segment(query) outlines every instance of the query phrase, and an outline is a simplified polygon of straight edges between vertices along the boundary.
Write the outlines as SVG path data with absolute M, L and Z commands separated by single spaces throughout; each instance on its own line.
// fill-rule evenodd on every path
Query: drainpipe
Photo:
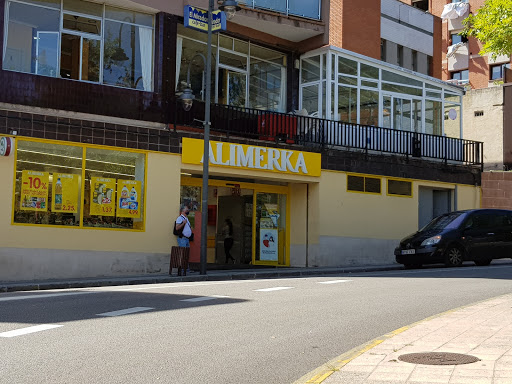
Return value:
M 454 194 L 454 211 L 457 211 L 458 209 L 458 185 L 455 185 Z
M 306 205 L 306 265 L 304 266 L 308 267 L 309 265 L 309 184 L 306 184 L 307 191 L 306 196 L 307 200 Z

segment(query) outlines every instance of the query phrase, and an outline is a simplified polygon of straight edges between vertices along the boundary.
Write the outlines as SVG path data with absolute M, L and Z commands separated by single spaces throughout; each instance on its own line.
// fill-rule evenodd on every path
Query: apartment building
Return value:
M 169 248 L 177 242 L 171 230 L 181 204 L 189 206 L 196 240 L 191 245 L 191 262 L 198 263 L 200 238 L 207 236 L 209 268 L 226 268 L 222 232 L 226 218 L 234 224 L 234 266 L 331 266 L 391 263 L 394 259 L 393 252 L 398 240 L 441 212 L 479 206 L 482 143 L 464 139 L 462 127 L 462 88 L 428 75 L 436 72 L 435 38 L 440 21 L 414 8 L 386 0 L 338 1 L 240 1 L 240 10 L 213 35 L 211 84 L 206 83 L 207 34 L 186 24 L 191 11 L 200 23 L 207 0 L 173 1 L 150 0 L 93 2 L 78 0 L 0 0 L 2 59 L 0 74 L 0 174 L 5 186 L 0 192 L 0 229 L 3 241 L 0 247 L 0 280 L 16 280 L 163 273 L 169 268 Z M 210 171 L 207 206 L 202 206 L 203 123 L 207 90 L 211 95 Z M 381 61 L 383 39 L 388 53 L 402 45 L 403 61 Z M 201 234 L 201 211 L 208 210 L 207 233 Z M 185 92 L 194 93 L 193 103 L 184 106 L 181 101 Z M 402 40 L 406 30 L 417 38 Z

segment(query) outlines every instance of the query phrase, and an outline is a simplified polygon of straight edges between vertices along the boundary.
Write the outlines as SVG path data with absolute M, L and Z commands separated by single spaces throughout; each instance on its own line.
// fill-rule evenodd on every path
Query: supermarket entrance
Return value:
M 208 191 L 207 260 L 210 265 L 224 266 L 229 268 L 256 265 L 272 265 L 289 266 L 288 228 L 287 221 L 288 217 L 287 212 L 289 208 L 288 186 L 281 186 L 217 180 L 210 180 Z M 191 246 L 191 262 L 198 262 L 200 253 L 201 222 L 201 178 L 183 177 L 181 188 L 181 204 L 186 204 L 192 210 L 189 216 L 196 239 Z

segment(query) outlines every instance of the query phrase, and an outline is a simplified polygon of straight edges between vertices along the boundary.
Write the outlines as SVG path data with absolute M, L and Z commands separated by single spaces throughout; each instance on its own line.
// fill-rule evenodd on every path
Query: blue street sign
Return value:
M 194 7 L 188 5 L 184 7 L 184 26 L 198 30 L 204 32 L 208 32 L 208 11 L 195 7 Z M 213 12 L 212 29 L 213 33 L 221 30 L 225 31 L 227 29 L 226 22 L 226 16 L 224 12 L 218 10 Z

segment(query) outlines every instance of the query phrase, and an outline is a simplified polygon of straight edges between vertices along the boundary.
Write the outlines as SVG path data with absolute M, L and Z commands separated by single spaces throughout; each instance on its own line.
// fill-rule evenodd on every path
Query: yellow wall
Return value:
M 14 161 L 14 156 L 0 158 L 0 178 L 5 184 L 0 190 L 0 201 L 5 202 L 0 213 L 0 233 L 2 233 L 2 247 L 9 248 L 30 248 L 124 252 L 159 253 L 169 253 L 170 246 L 177 242 L 172 233 L 172 221 L 178 216 L 180 193 L 180 170 L 181 162 L 179 156 L 166 154 L 148 153 L 146 208 L 146 232 L 140 232 L 117 230 L 69 228 L 64 228 L 18 225 L 11 225 Z
M 363 193 L 347 192 L 347 178 L 346 173 L 340 172 L 323 171 L 320 186 L 320 236 L 338 236 L 358 238 L 389 239 L 395 239 L 400 238 L 416 229 L 418 221 L 418 205 L 416 197 L 411 198 L 390 196 L 386 195 L 386 183 L 384 178 L 382 179 L 380 195 Z
M 458 194 L 457 209 L 459 210 L 481 208 L 481 187 L 468 186 L 462 185 L 457 186 Z

